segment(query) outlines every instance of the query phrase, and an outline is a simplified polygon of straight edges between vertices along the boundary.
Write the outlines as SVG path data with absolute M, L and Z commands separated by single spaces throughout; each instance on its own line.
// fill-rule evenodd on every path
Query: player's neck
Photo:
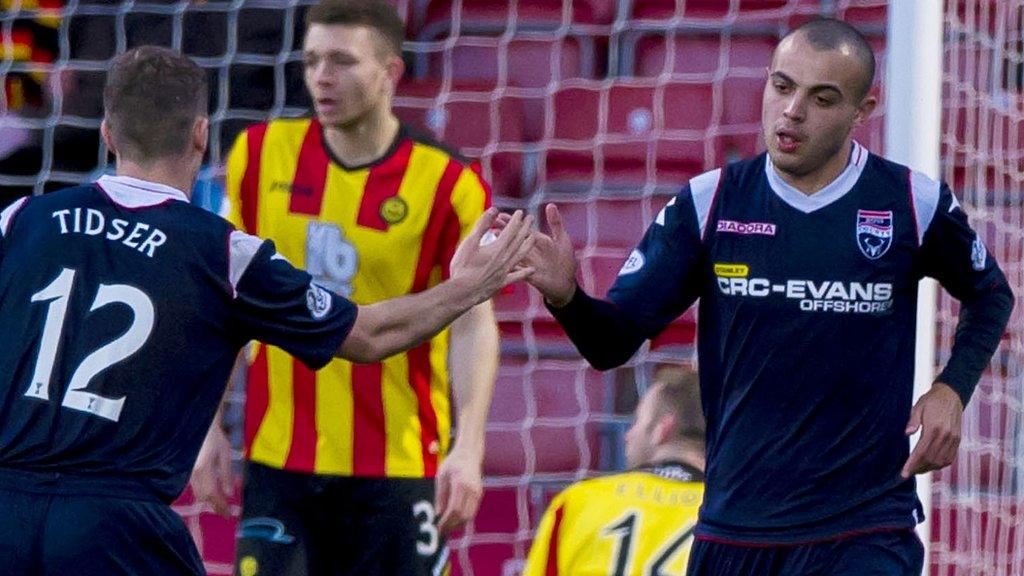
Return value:
M 373 163 L 381 158 L 391 147 L 400 129 L 400 123 L 388 108 L 379 113 L 371 115 L 361 122 L 345 126 L 324 126 L 324 137 L 327 145 L 334 156 L 347 166 L 360 166 Z
M 655 451 L 650 460 L 651 463 L 668 462 L 677 462 L 688 465 L 701 471 L 706 470 L 706 462 L 703 449 L 695 446 L 674 444 L 659 446 Z
M 851 140 L 847 140 L 842 149 L 818 169 L 807 174 L 797 175 L 775 168 L 776 172 L 782 180 L 809 197 L 827 186 L 838 178 L 849 164 L 853 145 Z
M 131 162 L 118 159 L 116 166 L 116 175 L 121 176 L 126 176 L 169 186 L 183 192 L 187 197 L 191 198 L 192 189 L 198 170 L 189 166 L 174 162 L 159 162 L 144 166 Z

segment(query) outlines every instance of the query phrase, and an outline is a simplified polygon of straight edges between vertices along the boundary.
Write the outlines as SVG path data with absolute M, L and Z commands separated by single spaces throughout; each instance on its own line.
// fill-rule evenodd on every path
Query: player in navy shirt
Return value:
M 572 247 L 554 205 L 546 208 L 552 236 L 540 235 L 530 261 L 537 269 L 531 279 L 581 352 L 595 367 L 606 369 L 627 361 L 644 340 L 655 336 L 699 298 L 698 357 L 707 430 L 707 486 L 689 569 L 689 576 L 920 575 L 924 556 L 912 528 L 923 518 L 912 476 L 949 465 L 959 444 L 961 414 L 1004 331 L 1014 301 L 1009 285 L 948 188 L 920 173 L 873 155 L 851 139 L 851 129 L 870 115 L 876 102 L 869 92 L 875 67 L 870 47 L 852 27 L 833 19 L 807 23 L 784 38 L 776 49 L 764 92 L 763 125 L 767 153 L 694 177 L 660 214 L 625 263 L 606 300 L 591 298 L 575 285 Z M 926 275 L 935 278 L 963 305 L 951 358 L 929 391 L 912 407 L 917 282 Z M 915 450 L 910 454 L 908 435 L 924 429 Z
M 205 74 L 193 62 L 166 49 L 143 46 L 116 59 L 108 77 L 102 134 L 117 157 L 117 176 L 106 176 L 93 184 L 17 201 L 0 215 L 0 323 L 4 327 L 0 361 L 0 571 L 4 575 L 202 574 L 202 562 L 181 520 L 167 505 L 182 492 L 239 350 L 253 338 L 282 347 L 315 370 L 335 356 L 373 362 L 426 340 L 462 313 L 528 271 L 509 272 L 530 247 L 529 219 L 517 214 L 517 228 L 486 245 L 480 243 L 496 214 L 488 212 L 452 260 L 451 280 L 420 294 L 360 307 L 312 283 L 310 275 L 278 256 L 272 243 L 235 230 L 227 221 L 189 204 L 187 196 L 204 155 L 208 133 Z

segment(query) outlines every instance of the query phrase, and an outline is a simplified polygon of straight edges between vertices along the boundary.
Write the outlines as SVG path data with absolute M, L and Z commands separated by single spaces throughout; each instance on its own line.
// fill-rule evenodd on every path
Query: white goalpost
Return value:
M 886 109 L 885 124 L 886 155 L 889 159 L 909 166 L 935 179 L 940 178 L 940 145 L 941 125 L 942 29 L 943 25 L 941 0 L 920 0 L 913 2 L 895 2 L 888 9 L 888 67 L 884 84 Z M 936 373 L 935 352 L 935 322 L 937 283 L 930 278 L 920 284 L 918 302 L 914 397 L 915 401 L 928 390 Z M 931 474 L 917 476 L 918 495 L 926 512 L 926 520 L 918 526 L 918 533 L 925 546 L 926 559 L 929 551 L 931 518 Z
M 776 42 L 791 28 L 819 15 L 843 18 L 864 31 L 878 58 L 883 104 L 855 136 L 868 149 L 949 183 L 989 250 L 999 261 L 1019 301 L 1008 332 L 964 413 L 962 448 L 952 467 L 917 479 L 928 520 L 917 531 L 928 550 L 925 574 L 932 576 L 1024 576 L 1024 258 L 1024 0 L 392 0 L 407 23 L 404 49 L 408 71 L 393 104 L 401 120 L 479 160 L 499 207 L 538 210 L 546 201 L 559 204 L 581 260 L 581 282 L 592 293 L 603 294 L 646 226 L 687 178 L 760 150 L 760 104 L 765 70 Z M 100 119 L 98 89 L 112 56 L 144 41 L 172 46 L 195 58 L 211 77 L 211 153 L 200 192 L 217 197 L 222 155 L 242 126 L 274 116 L 304 116 L 309 102 L 302 89 L 301 40 L 303 11 L 317 0 L 12 0 L 0 12 L 0 79 L 35 80 L 52 93 L 38 111 L 0 107 L 0 135 L 41 143 L 37 173 L 0 169 L 0 187 L 24 187 L 35 193 L 93 178 L 110 168 L 96 132 Z M 565 484 L 624 466 L 621 442 L 637 397 L 657 364 L 693 362 L 694 313 L 675 322 L 623 369 L 599 374 L 579 358 L 534 291 L 518 285 L 495 299 L 503 343 L 495 397 L 488 421 L 483 505 L 476 519 L 449 541 L 453 576 L 518 575 L 545 503 Z M 920 290 L 914 399 L 929 388 L 938 368 L 949 359 L 959 305 L 931 281 Z M 186 499 L 176 506 L 196 538 L 210 574 L 231 575 L 236 524 Z M 48 60 L 24 56 L 19 31 L 29 24 L 53 37 Z M 87 167 L 67 162 L 68 150 L 81 153 L 76 131 L 89 134 Z M 241 388 L 230 399 L 238 419 L 245 391 Z

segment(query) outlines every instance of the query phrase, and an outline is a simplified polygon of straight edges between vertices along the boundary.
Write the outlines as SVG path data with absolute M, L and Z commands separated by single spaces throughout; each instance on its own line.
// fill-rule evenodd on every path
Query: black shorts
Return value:
M 433 576 L 447 573 L 447 548 L 436 529 L 433 479 L 386 479 L 339 477 L 288 472 L 250 462 L 246 464 L 242 516 L 238 531 L 236 567 L 235 574 L 242 576 L 356 576 Z
M 746 575 L 769 576 L 919 576 L 922 572 L 924 560 L 923 546 L 912 529 L 859 534 L 823 542 L 782 546 L 748 546 L 707 541 L 698 538 L 691 550 L 687 576 L 737 576 Z
M 161 502 L 110 497 L 43 494 L 0 488 L 0 574 L 54 576 L 72 575 L 89 576 L 133 576 L 145 574 L 176 576 L 205 575 L 202 562 L 192 539 L 180 517 L 167 505 Z

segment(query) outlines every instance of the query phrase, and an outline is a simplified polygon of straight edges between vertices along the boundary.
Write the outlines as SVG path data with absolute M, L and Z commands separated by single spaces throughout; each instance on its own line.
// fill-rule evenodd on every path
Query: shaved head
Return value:
M 834 19 L 819 19 L 805 23 L 787 34 L 783 41 L 792 36 L 799 35 L 813 48 L 820 51 L 832 50 L 844 52 L 855 58 L 860 63 L 862 68 L 861 83 L 858 88 L 858 97 L 863 98 L 870 89 L 873 83 L 875 72 L 875 59 L 873 51 L 865 38 L 856 28 L 845 22 Z

